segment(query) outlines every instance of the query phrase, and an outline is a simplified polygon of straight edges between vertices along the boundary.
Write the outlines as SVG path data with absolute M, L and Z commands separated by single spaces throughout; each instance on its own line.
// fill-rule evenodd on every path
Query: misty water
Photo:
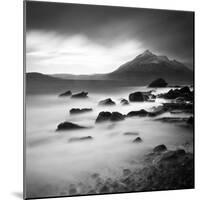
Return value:
M 120 98 L 128 98 L 129 92 L 140 91 L 149 91 L 149 89 L 144 87 L 137 88 L 131 87 L 124 87 L 100 92 L 89 92 L 89 98 L 83 99 L 73 99 L 69 97 L 60 98 L 57 93 L 45 95 L 28 95 L 26 109 L 26 179 L 28 196 L 34 197 L 43 195 L 47 196 L 68 195 L 67 191 L 72 184 L 81 186 L 79 192 L 84 194 L 84 184 L 88 185 L 92 184 L 92 174 L 97 173 L 103 178 L 114 178 L 122 175 L 123 169 L 136 168 L 140 167 L 140 161 L 144 155 L 152 151 L 155 146 L 161 144 L 165 144 L 170 149 L 184 148 L 187 151 L 192 151 L 193 147 L 193 133 L 191 129 L 176 123 L 169 123 L 153 120 L 156 118 L 144 117 L 132 117 L 119 122 L 111 123 L 113 122 L 95 124 L 95 121 L 100 111 L 117 111 L 123 114 L 133 111 L 144 109 L 151 111 L 156 107 L 167 101 L 163 99 L 158 99 L 154 102 L 131 103 L 128 105 L 120 105 Z M 57 125 L 65 121 L 69 121 L 81 125 L 90 127 L 89 129 L 70 131 L 56 131 Z M 70 115 L 68 111 L 72 108 L 92 108 L 93 111 L 82 114 Z M 98 102 L 106 98 L 111 98 L 116 102 L 116 106 L 99 106 Z M 168 112 L 157 117 L 188 117 L 192 114 L 181 113 L 177 114 L 171 114 Z M 85 136 L 93 136 L 92 140 L 70 142 L 69 139 L 75 137 L 82 137 Z M 167 92 L 170 88 L 156 89 L 154 93 L 160 93 Z M 132 142 L 137 136 L 141 137 L 143 142 L 138 144 Z M 131 135 L 124 135 L 125 132 L 133 132 L 138 133 L 138 136 Z M 184 145 L 189 143 L 189 146 Z

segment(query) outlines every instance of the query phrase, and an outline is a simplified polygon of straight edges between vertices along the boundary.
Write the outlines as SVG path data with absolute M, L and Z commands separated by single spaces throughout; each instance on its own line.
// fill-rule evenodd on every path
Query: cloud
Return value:
M 29 49 L 27 52 L 27 71 L 39 71 L 45 73 L 64 73 L 81 74 L 104 73 L 110 72 L 116 69 L 120 65 L 135 57 L 137 55 L 144 50 L 142 43 L 133 40 L 114 45 L 110 47 L 95 43 L 87 38 L 83 35 L 64 36 L 53 32 L 37 31 L 31 31 L 27 33 L 27 49 Z

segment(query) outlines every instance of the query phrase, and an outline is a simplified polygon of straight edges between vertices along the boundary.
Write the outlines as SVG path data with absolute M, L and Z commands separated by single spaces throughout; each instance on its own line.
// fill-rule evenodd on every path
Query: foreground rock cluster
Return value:
M 96 173 L 91 174 L 90 180 L 86 184 L 81 183 L 70 185 L 69 190 L 64 192 L 67 195 L 92 194 L 100 194 L 113 193 L 126 192 L 149 191 L 160 190 L 183 189 L 187 189 L 194 188 L 194 159 L 193 154 L 185 151 L 184 149 L 170 150 L 163 144 L 153 147 L 152 151 L 147 154 L 142 162 L 141 167 L 131 167 L 122 169 L 121 175 L 117 177 L 113 178 L 114 177 L 103 178 L 100 174 Z

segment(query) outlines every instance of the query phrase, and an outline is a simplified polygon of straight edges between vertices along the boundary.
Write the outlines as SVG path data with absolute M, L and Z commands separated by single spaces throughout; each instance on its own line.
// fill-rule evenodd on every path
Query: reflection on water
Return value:
M 150 110 L 155 106 L 159 106 L 165 100 L 157 99 L 156 102 L 134 103 L 124 106 L 120 105 L 120 99 L 124 98 L 128 99 L 128 94 L 136 90 L 148 90 L 144 88 L 123 88 L 123 90 L 112 91 L 108 91 L 104 93 L 89 93 L 89 98 L 85 99 L 58 98 L 57 94 L 53 95 L 39 95 L 27 96 L 26 123 L 26 149 L 26 153 L 27 195 L 61 195 L 69 184 L 90 181 L 91 174 L 98 173 L 103 177 L 115 177 L 119 176 L 124 168 L 133 167 L 133 162 L 136 167 L 139 165 L 139 161 L 145 153 L 151 151 L 154 146 L 164 143 L 168 148 L 173 149 L 180 147 L 185 143 L 192 143 L 193 139 L 192 130 L 173 124 L 157 121 L 153 121 L 152 118 L 142 117 L 129 118 L 121 122 L 111 123 L 95 124 L 95 119 L 100 111 L 117 111 L 126 114 L 131 111 L 142 109 Z M 90 126 L 90 129 L 84 130 L 55 132 L 57 125 L 65 120 L 86 126 Z M 70 116 L 68 111 L 72 108 L 93 108 L 93 111 L 88 113 Z M 98 102 L 108 97 L 113 99 L 116 103 L 116 106 L 104 107 L 98 106 Z M 137 144 L 131 142 L 138 136 L 130 135 L 124 135 L 125 132 L 137 132 L 144 142 Z M 79 137 L 92 136 L 92 140 L 69 142 L 69 138 Z M 173 116 L 178 116 L 187 117 L 187 114 L 173 114 Z M 155 93 L 165 92 L 159 88 Z M 170 113 L 166 113 L 161 116 L 170 116 Z M 192 151 L 192 147 L 186 150 Z

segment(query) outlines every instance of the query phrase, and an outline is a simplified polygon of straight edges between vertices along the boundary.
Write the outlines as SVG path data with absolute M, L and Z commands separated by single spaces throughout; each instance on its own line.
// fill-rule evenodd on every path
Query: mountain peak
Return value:
M 141 54 L 139 55 L 140 57 L 145 56 L 150 56 L 154 55 L 151 51 L 147 49 L 148 50 L 146 50 Z

